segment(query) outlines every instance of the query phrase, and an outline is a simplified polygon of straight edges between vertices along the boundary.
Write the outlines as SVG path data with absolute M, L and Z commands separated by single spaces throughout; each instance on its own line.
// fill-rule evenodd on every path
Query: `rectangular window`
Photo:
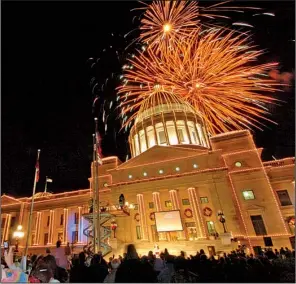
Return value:
M 185 225 L 187 227 L 196 227 L 195 222 L 186 222 Z
M 11 218 L 10 227 L 14 227 L 15 225 L 16 217 L 13 217 Z
M 200 197 L 200 200 L 202 204 L 210 202 L 208 200 L 208 197 Z
M 1 221 L 1 228 L 3 229 L 5 225 L 5 218 L 2 218 Z
M 78 231 L 72 231 L 72 243 L 77 243 L 78 241 Z
M 31 238 L 31 245 L 34 245 L 35 243 L 35 235 L 36 234 L 32 233 Z
M 49 237 L 48 233 L 45 233 L 44 236 L 44 245 L 47 245 L 48 241 L 48 235 Z M 34 238 L 35 240 L 35 235 Z
M 60 225 L 62 226 L 64 222 L 64 214 L 61 214 L 60 221 Z
M 153 238 L 153 242 L 158 242 L 159 241 L 159 237 L 158 233 L 156 229 L 156 225 L 151 225 L 152 236 Z
M 172 202 L 170 201 L 165 201 L 165 207 L 172 207 Z
M 253 215 L 255 216 L 251 216 L 251 220 L 255 231 L 256 235 L 260 236 L 263 235 L 267 235 L 267 232 L 261 215 Z
M 245 200 L 251 200 L 255 199 L 255 198 L 254 194 L 252 190 L 246 190 L 242 192 L 243 196 Z
M 49 227 L 50 221 L 50 216 L 48 216 L 47 221 L 47 227 Z
M 140 226 L 136 226 L 136 231 L 137 239 L 141 239 L 141 227 Z
M 197 143 L 197 139 L 195 131 L 192 131 L 192 135 L 193 141 L 196 145 Z
M 134 204 L 134 210 L 140 210 L 137 208 L 139 208 L 138 204 Z
M 149 209 L 153 209 L 154 207 L 154 202 L 149 202 Z
M 74 224 L 78 224 L 78 213 L 75 213 L 74 216 Z
M 190 205 L 189 199 L 182 199 L 182 204 L 185 205 Z
M 179 128 L 178 130 L 177 128 L 178 133 L 178 137 L 179 137 L 181 143 L 185 142 L 183 131 L 183 130 Z
M 165 144 L 166 142 L 165 132 L 164 131 L 160 131 L 158 132 L 159 140 L 160 145 L 161 144 Z
M 276 191 L 280 202 L 281 206 L 287 206 L 292 205 L 292 202 L 291 201 L 288 193 L 287 190 L 278 190 L 280 191 Z
M 214 222 L 212 221 L 207 221 L 207 227 L 209 234 L 214 234 L 216 232 Z

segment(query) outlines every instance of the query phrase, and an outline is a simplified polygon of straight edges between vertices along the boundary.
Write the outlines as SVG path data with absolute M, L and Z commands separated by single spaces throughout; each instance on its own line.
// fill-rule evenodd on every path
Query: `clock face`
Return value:
M 109 185 L 106 183 L 104 183 L 103 186 L 106 187 Z

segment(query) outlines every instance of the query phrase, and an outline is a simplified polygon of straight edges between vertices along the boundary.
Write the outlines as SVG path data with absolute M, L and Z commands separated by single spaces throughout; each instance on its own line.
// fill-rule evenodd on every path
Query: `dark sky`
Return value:
M 94 130 L 92 107 L 93 96 L 90 84 L 91 78 L 96 78 L 92 86 L 97 82 L 99 87 L 112 74 L 102 96 L 109 102 L 116 99 L 117 77 L 120 67 L 116 52 L 121 56 L 129 41 L 133 38 L 133 34 L 126 40 L 122 36 L 138 26 L 132 19 L 140 13 L 129 11 L 140 4 L 136 2 L 113 1 L 83 2 L 28 2 L 2 1 L 2 158 L 2 193 L 8 193 L 17 196 L 25 196 L 31 193 L 34 176 L 34 167 L 37 149 L 41 147 L 40 168 L 40 181 L 37 186 L 37 192 L 44 189 L 45 176 L 50 176 L 55 182 L 49 185 L 49 190 L 56 192 L 74 189 L 87 188 L 92 154 L 92 134 Z M 255 26 L 253 30 L 255 43 L 269 52 L 261 60 L 278 60 L 281 64 L 281 72 L 292 72 L 294 67 L 295 32 L 294 27 L 294 1 L 255 1 L 254 5 L 275 13 L 275 17 L 266 16 L 252 17 L 252 13 L 240 15 L 241 19 Z M 269 125 L 264 132 L 254 131 L 257 145 L 265 148 L 263 155 L 264 159 L 271 159 L 271 155 L 281 158 L 294 155 L 295 132 L 294 127 L 294 81 L 291 90 L 276 95 L 284 102 L 273 110 L 273 119 L 279 122 L 278 126 Z M 104 134 L 104 125 L 99 125 L 103 136 L 103 155 L 117 155 L 124 161 L 129 149 L 126 143 L 127 133 L 119 132 L 119 124 L 114 104 L 108 119 L 107 134 Z M 240 1 L 236 5 L 247 5 Z M 92 57 L 96 61 L 86 61 Z

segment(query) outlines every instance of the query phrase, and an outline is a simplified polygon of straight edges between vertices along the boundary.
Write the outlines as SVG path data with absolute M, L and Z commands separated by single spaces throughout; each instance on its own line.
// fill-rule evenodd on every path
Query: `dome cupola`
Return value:
M 132 158 L 144 152 L 148 149 L 156 145 L 166 146 L 171 145 L 197 145 L 205 148 L 209 148 L 209 140 L 205 129 L 203 120 L 199 114 L 187 103 L 185 102 L 179 97 L 171 93 L 160 91 L 151 94 L 141 105 L 129 136 L 129 143 L 131 148 Z

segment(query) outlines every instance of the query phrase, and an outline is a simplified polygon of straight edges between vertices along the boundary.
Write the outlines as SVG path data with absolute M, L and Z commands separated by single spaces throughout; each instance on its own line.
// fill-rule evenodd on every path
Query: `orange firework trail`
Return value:
M 142 53 L 129 61 L 134 68 L 125 70 L 125 84 L 119 88 L 123 108 L 122 113 L 127 115 L 131 110 L 133 114 L 126 123 L 132 121 L 137 115 L 138 110 L 143 108 L 144 102 L 155 93 L 155 89 L 178 96 L 188 103 L 201 114 L 205 121 L 209 132 L 215 134 L 235 129 L 244 129 L 251 126 L 259 127 L 261 119 L 269 120 L 266 116 L 268 112 L 264 105 L 276 101 L 270 96 L 266 95 L 266 92 L 274 92 L 278 84 L 272 79 L 265 75 L 270 70 L 276 67 L 278 63 L 256 64 L 257 59 L 263 52 L 257 51 L 249 43 L 249 38 L 242 34 L 238 35 L 233 31 L 228 32 L 224 29 L 212 29 L 205 31 L 197 30 L 176 44 L 175 48 L 164 56 L 157 55 L 154 49 L 148 49 L 146 53 Z

